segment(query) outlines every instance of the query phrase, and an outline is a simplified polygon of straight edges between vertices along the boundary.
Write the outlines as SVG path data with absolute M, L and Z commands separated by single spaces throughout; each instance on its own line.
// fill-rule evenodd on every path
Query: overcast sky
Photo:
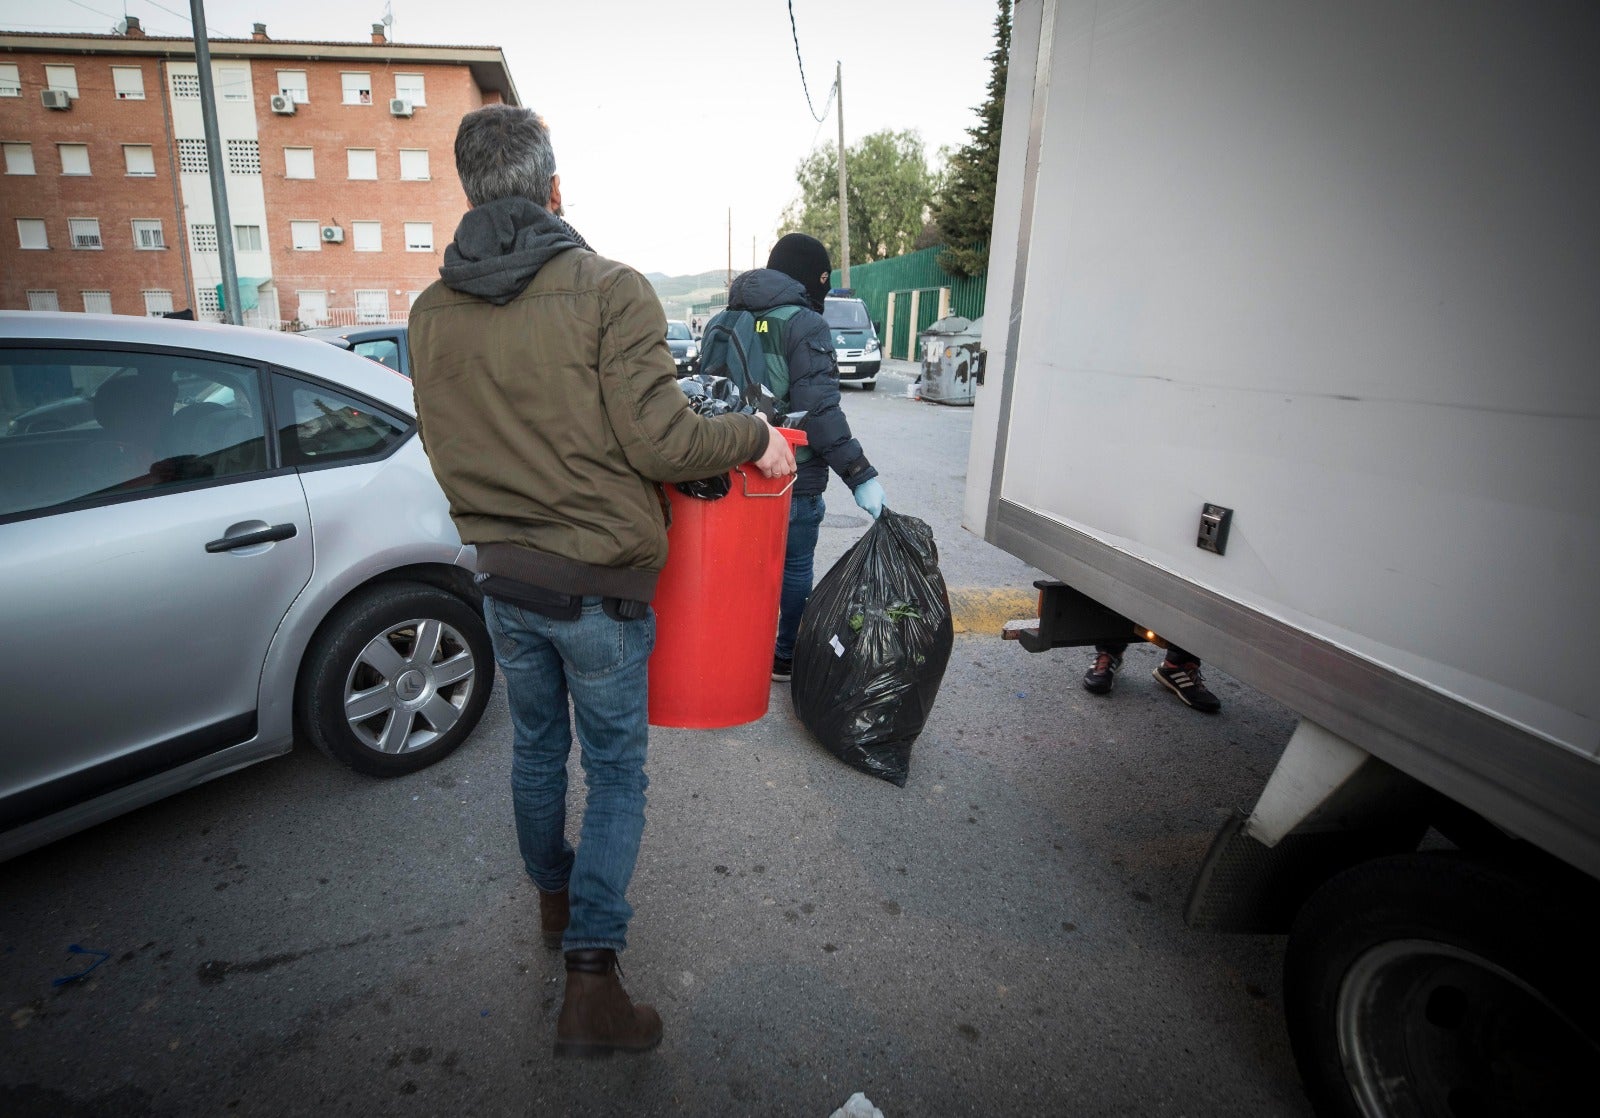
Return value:
M 396 43 L 499 46 L 504 50 L 522 103 L 542 113 L 551 126 L 568 218 L 599 252 L 646 270 L 678 275 L 725 267 L 731 207 L 734 270 L 750 267 L 753 237 L 763 263 L 785 206 L 795 195 L 794 168 L 815 143 L 835 143 L 838 125 L 831 109 L 822 125 L 813 118 L 803 91 L 786 0 L 524 0 L 520 3 L 393 0 L 391 37 Z M 833 83 L 835 60 L 843 62 L 846 144 L 883 128 L 916 129 L 930 151 L 963 143 L 985 93 L 996 3 L 991 0 L 792 0 L 812 106 L 820 113 Z M 347 4 L 318 0 L 206 0 L 206 20 L 213 38 L 248 38 L 254 22 L 265 22 L 273 39 L 365 41 L 386 10 L 383 0 Z M 150 35 L 190 35 L 187 0 L 0 0 L 0 30 L 105 32 L 124 14 L 136 15 Z

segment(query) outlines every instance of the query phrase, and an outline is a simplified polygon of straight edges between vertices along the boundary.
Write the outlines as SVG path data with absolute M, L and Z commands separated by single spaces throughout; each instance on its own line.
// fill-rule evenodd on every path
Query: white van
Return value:
M 874 390 L 881 363 L 881 345 L 864 302 L 847 289 L 835 289 L 826 297 L 823 315 L 832 336 L 841 383 L 857 385 L 864 390 Z

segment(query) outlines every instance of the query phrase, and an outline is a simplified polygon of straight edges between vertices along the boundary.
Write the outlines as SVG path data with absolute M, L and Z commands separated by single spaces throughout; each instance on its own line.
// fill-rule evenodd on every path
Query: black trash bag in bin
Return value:
M 868 531 L 817 583 L 802 617 L 793 658 L 792 695 L 799 718 L 824 746 L 849 765 L 903 787 L 908 777 L 911 746 L 924 727 L 939 688 L 954 641 L 949 601 L 931 529 L 923 520 L 886 509 Z

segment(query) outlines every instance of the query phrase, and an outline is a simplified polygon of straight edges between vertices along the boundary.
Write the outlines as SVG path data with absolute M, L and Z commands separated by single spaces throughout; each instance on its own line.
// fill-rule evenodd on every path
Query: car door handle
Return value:
M 297 534 L 297 527 L 291 523 L 285 523 L 257 531 L 210 541 L 204 545 L 207 553 L 217 553 L 292 538 Z

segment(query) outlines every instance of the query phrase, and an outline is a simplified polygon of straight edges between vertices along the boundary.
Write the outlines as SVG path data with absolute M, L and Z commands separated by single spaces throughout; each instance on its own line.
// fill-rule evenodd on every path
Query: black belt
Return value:
M 479 573 L 474 580 L 485 595 L 556 620 L 575 621 L 581 614 L 584 595 L 554 591 L 510 578 Z M 648 615 L 649 602 L 611 597 L 601 597 L 601 605 L 606 615 L 617 621 L 640 620 Z

